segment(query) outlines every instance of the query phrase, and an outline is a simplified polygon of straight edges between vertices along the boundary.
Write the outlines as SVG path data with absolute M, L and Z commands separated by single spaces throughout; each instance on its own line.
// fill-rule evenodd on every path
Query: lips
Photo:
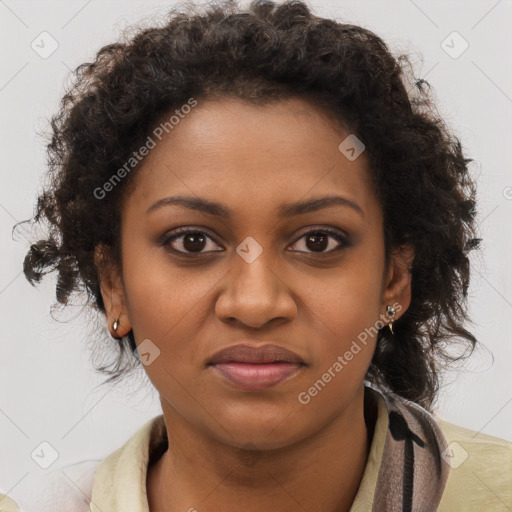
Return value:
M 210 365 L 235 362 L 240 363 L 248 363 L 259 364 L 283 362 L 301 364 L 305 364 L 303 360 L 295 353 L 283 347 L 273 344 L 267 344 L 258 347 L 245 344 L 238 344 L 226 348 L 219 351 L 214 354 L 208 363 Z
M 245 344 L 228 347 L 214 354 L 206 366 L 213 369 L 217 375 L 236 387 L 252 391 L 259 391 L 269 388 L 289 379 L 301 371 L 307 365 L 299 355 L 283 347 L 273 344 L 268 344 L 257 347 Z

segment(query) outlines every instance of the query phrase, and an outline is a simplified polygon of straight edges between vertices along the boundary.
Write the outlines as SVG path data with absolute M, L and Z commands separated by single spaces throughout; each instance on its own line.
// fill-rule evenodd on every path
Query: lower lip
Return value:
M 272 387 L 296 374 L 304 366 L 301 364 L 283 362 L 279 363 L 264 364 L 234 363 L 227 363 L 217 364 L 212 366 L 219 374 L 238 387 L 254 391 L 263 390 Z

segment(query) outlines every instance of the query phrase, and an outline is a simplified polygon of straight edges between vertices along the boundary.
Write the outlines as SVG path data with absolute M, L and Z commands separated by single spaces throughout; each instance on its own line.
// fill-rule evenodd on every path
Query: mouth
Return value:
M 267 363 L 253 363 L 232 362 L 210 365 L 219 375 L 238 387 L 248 390 L 257 391 L 266 389 L 274 386 L 292 377 L 300 371 L 305 365 L 303 364 L 283 362 Z
M 241 344 L 226 348 L 216 353 L 207 364 L 207 368 L 212 368 L 219 377 L 238 388 L 253 391 L 258 391 L 270 388 L 295 376 L 307 365 L 297 354 L 277 345 L 268 344 L 258 347 Z

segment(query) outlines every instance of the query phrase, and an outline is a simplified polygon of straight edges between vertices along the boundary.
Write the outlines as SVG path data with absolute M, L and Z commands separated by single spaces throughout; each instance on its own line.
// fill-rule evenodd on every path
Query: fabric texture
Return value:
M 454 425 L 432 415 L 417 405 L 391 394 L 383 394 L 367 386 L 365 399 L 375 402 L 377 414 L 371 447 L 364 473 L 350 512 L 431 511 L 448 512 L 512 511 L 512 443 Z M 45 496 L 46 505 L 36 508 L 20 508 L 21 512 L 118 512 L 149 512 L 146 490 L 147 465 L 167 448 L 167 433 L 163 415 L 159 415 L 144 424 L 125 444 L 101 461 L 92 461 L 86 472 L 84 464 L 71 466 L 59 471 L 68 481 L 73 468 L 80 477 L 80 490 L 70 484 L 48 486 Z M 54 508 L 47 508 L 51 502 Z
M 399 510 L 406 512 L 414 510 L 435 511 L 440 502 L 450 470 L 450 464 L 440 455 L 447 449 L 447 443 L 441 430 L 431 415 L 416 404 L 389 394 L 384 401 L 388 423 L 374 492 L 372 511 L 392 511 Z M 378 393 L 370 388 L 366 388 L 369 393 Z M 352 508 L 358 505 L 356 500 Z

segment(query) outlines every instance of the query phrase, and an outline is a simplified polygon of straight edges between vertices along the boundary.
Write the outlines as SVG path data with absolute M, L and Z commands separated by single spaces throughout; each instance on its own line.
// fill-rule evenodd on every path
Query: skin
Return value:
M 160 349 L 160 355 L 144 368 L 159 393 L 170 447 L 148 471 L 147 488 L 150 511 L 210 511 L 260 510 L 338 512 L 349 510 L 363 475 L 370 446 L 365 418 L 363 381 L 374 351 L 376 338 L 369 338 L 367 345 L 306 405 L 298 402 L 298 394 L 308 390 L 349 348 L 360 333 L 383 318 L 387 304 L 400 303 L 396 321 L 410 304 L 410 265 L 414 254 L 407 246 L 393 252 L 389 266 L 385 267 L 382 211 L 371 184 L 366 154 L 350 162 L 337 148 L 349 133 L 323 111 L 298 97 L 260 107 L 234 98 L 201 101 L 147 156 L 123 202 L 121 235 L 122 267 L 101 268 L 101 287 L 110 327 L 118 316 L 121 324 L 114 336 L 125 336 L 132 328 L 138 344 L 147 338 Z M 236 389 L 204 365 L 214 352 L 246 338 L 259 342 L 268 340 L 298 353 L 308 365 L 290 379 L 261 392 Z M 180 193 L 222 203 L 234 212 L 229 220 L 172 204 L 146 212 L 157 200 Z M 283 219 L 277 215 L 282 204 L 326 195 L 340 195 L 357 204 L 361 211 L 341 204 Z M 174 254 L 170 248 L 187 252 L 183 236 L 165 246 L 158 242 L 162 236 L 184 225 L 210 235 L 191 257 Z M 307 232 L 332 227 L 348 237 L 348 245 L 329 236 L 324 246 L 308 243 Z M 249 264 L 235 250 L 250 235 L 264 250 L 256 260 Z

